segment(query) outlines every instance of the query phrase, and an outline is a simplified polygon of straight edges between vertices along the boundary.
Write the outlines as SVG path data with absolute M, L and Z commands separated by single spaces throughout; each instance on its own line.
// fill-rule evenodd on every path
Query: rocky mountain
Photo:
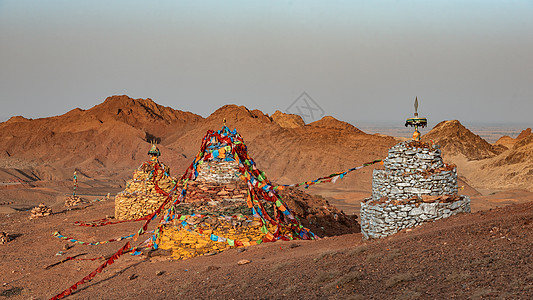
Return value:
M 478 171 L 474 171 L 470 177 L 480 186 L 489 187 L 512 188 L 519 188 L 533 190 L 533 134 L 529 134 L 516 142 L 510 149 L 497 156 L 485 161 L 480 162 Z
M 281 127 L 288 128 L 294 128 L 301 127 L 305 125 L 305 123 L 302 118 L 298 115 L 281 113 L 278 109 L 271 117 L 274 122 L 278 123 Z
M 61 180 L 71 177 L 74 170 L 78 169 L 82 177 L 122 176 L 146 157 L 148 142 L 154 140 L 159 141 L 174 131 L 182 131 L 200 121 L 202 117 L 188 112 L 184 112 L 161 106 L 149 99 L 133 99 L 126 96 L 114 96 L 108 98 L 102 103 L 88 110 L 74 109 L 61 116 L 31 120 L 19 116 L 0 124 L 0 167 L 31 170 L 38 179 L 45 180 Z M 170 159 L 180 163 L 179 159 Z
M 243 106 L 226 105 L 218 109 L 206 118 L 159 105 L 150 99 L 133 99 L 126 96 L 112 96 L 89 110 L 76 109 L 59 116 L 32 120 L 18 116 L 0 124 L 0 182 L 29 181 L 39 181 L 70 182 L 74 170 L 78 170 L 80 181 L 100 180 L 119 186 L 131 176 L 131 171 L 148 158 L 146 154 L 152 141 L 157 141 L 162 152 L 161 161 L 170 166 L 172 175 L 180 176 L 193 160 L 207 131 L 221 129 L 224 120 L 231 129 L 236 128 L 246 141 L 249 152 L 259 167 L 276 183 L 289 184 L 310 180 L 336 172 L 343 171 L 369 161 L 385 158 L 389 148 L 398 142 L 394 137 L 367 134 L 352 125 L 329 116 L 305 125 L 299 116 L 278 112 L 270 116 L 258 110 L 251 110 Z M 443 121 L 422 138 L 441 144 L 445 160 L 459 165 L 459 174 L 465 176 L 466 184 L 471 184 L 475 188 L 485 185 L 476 179 L 500 172 L 500 186 L 508 186 L 510 182 L 527 181 L 531 174 L 529 135 L 525 134 L 508 151 L 503 145 L 491 145 L 456 121 Z M 361 191 L 370 191 L 373 166 L 351 173 L 334 186 Z M 479 169 L 482 174 L 471 171 Z M 494 182 L 488 179 L 484 182 Z
M 518 138 L 513 138 L 509 136 L 502 136 L 501 138 L 497 140 L 495 144 L 504 146 L 507 148 L 512 148 L 513 145 L 517 142 L 523 139 L 532 134 L 532 132 L 531 128 L 528 128 L 524 130 L 516 137 Z
M 172 175 L 179 176 L 188 167 L 199 149 L 201 140 L 207 131 L 221 129 L 224 119 L 229 128 L 236 128 L 246 141 L 251 155 L 271 179 L 285 183 L 307 180 L 356 166 L 367 161 L 385 157 L 388 148 L 396 142 L 393 138 L 369 135 L 349 124 L 330 117 L 305 125 L 299 116 L 277 112 L 271 117 L 258 110 L 250 110 L 243 106 L 225 105 L 206 118 L 193 114 L 158 105 L 150 99 L 133 99 L 126 96 L 112 96 L 89 110 L 75 109 L 61 116 L 32 120 L 17 116 L 0 125 L 0 168 L 20 169 L 40 180 L 63 181 L 70 180 L 74 170 L 78 170 L 80 179 L 106 179 L 123 183 L 131 174 L 131 170 L 147 159 L 146 153 L 152 140 L 158 142 L 162 153 L 161 160 L 171 167 Z M 346 185 L 354 185 L 358 179 L 353 176 Z M 366 186 L 370 184 L 370 173 L 366 171 Z
M 444 157 L 462 155 L 468 160 L 479 160 L 493 157 L 503 152 L 506 148 L 500 145 L 492 145 L 466 128 L 457 120 L 453 120 L 449 121 L 443 121 L 439 123 L 430 131 L 422 137 L 422 140 L 427 141 L 432 141 L 441 145 Z
M 289 128 L 278 124 L 280 118 L 289 118 L 294 119 L 294 115 L 289 115 L 278 112 L 275 117 L 270 117 L 257 110 L 249 110 L 243 106 L 227 105 L 219 109 L 186 133 L 172 141 L 167 147 L 174 149 L 180 149 L 188 158 L 196 155 L 202 139 L 208 129 L 219 129 L 222 125 L 222 120 L 226 119 L 227 126 L 236 129 L 245 139 L 251 156 L 256 162 L 259 168 L 266 172 L 270 179 L 280 183 L 289 184 L 300 181 L 309 180 L 335 172 L 345 170 L 368 161 L 385 157 L 389 147 L 397 142 L 391 137 L 382 137 L 366 134 L 350 124 L 328 117 L 307 125 Z M 350 176 L 339 184 L 346 186 L 360 186 L 361 175 L 365 178 L 364 183 L 365 188 L 370 188 L 371 174 L 370 169 L 362 172 L 358 175 Z

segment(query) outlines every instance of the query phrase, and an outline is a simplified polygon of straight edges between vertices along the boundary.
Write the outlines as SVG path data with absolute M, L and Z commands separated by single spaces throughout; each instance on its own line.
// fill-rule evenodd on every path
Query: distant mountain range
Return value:
M 151 141 L 158 142 L 162 153 L 161 160 L 171 167 L 171 174 L 178 177 L 192 161 L 207 130 L 219 130 L 225 118 L 228 127 L 237 129 L 247 142 L 250 154 L 271 179 L 281 183 L 291 183 L 311 179 L 350 168 L 371 160 L 384 158 L 389 148 L 399 141 L 395 137 L 378 134 L 368 134 L 350 124 L 328 116 L 306 125 L 299 116 L 277 112 L 270 116 L 258 110 L 250 110 L 243 106 L 225 105 L 206 118 L 195 114 L 159 105 L 150 99 L 133 99 L 127 96 L 113 96 L 88 110 L 74 109 L 63 115 L 33 120 L 15 116 L 0 124 L 0 181 L 4 182 L 15 179 L 26 181 L 70 181 L 74 170 L 78 170 L 81 180 L 107 180 L 121 185 L 142 161 L 146 160 Z M 527 181 L 533 173 L 531 132 L 513 142 L 491 144 L 476 135 L 456 121 L 446 121 L 440 123 L 424 136 L 424 140 L 432 140 L 442 145 L 444 156 L 454 162 L 459 162 L 459 172 L 467 177 L 468 182 L 476 186 L 484 186 L 483 176 L 476 174 L 473 178 L 468 177 L 470 165 L 474 165 L 492 176 L 499 172 L 499 186 L 533 188 L 533 180 Z M 354 173 L 338 184 L 345 187 L 351 186 L 369 190 L 371 182 L 371 167 Z M 506 168 L 512 163 L 516 167 L 508 173 Z

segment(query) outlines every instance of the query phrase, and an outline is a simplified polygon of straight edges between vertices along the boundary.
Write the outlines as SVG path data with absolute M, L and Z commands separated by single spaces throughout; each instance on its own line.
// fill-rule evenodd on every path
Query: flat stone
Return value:
M 431 193 L 431 190 L 429 189 L 417 188 L 411 187 L 406 189 L 406 192 L 409 192 L 415 194 L 427 194 Z
M 456 201 L 450 204 L 449 208 L 450 210 L 454 210 L 458 208 L 462 203 L 462 201 L 458 200 L 460 201 Z
M 407 212 L 412 210 L 412 206 L 407 206 L 409 205 L 402 207 L 400 210 L 403 212 Z
M 418 207 L 425 213 L 423 214 L 436 215 L 437 213 L 437 203 L 423 203 Z
M 410 216 L 414 216 L 419 215 L 423 213 L 423 210 L 421 209 L 422 208 L 416 207 L 412 209 L 409 213 Z

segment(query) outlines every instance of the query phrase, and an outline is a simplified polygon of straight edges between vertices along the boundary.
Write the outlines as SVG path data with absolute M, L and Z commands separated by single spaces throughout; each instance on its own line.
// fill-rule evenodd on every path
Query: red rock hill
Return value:
M 299 122 L 297 116 L 278 113 L 271 117 L 258 110 L 250 110 L 243 106 L 225 105 L 206 118 L 159 105 L 149 99 L 133 99 L 126 96 L 114 96 L 108 98 L 102 103 L 88 110 L 74 109 L 64 115 L 33 120 L 17 117 L 0 124 L 0 168 L 22 169 L 42 180 L 70 180 L 73 170 L 78 169 L 81 181 L 90 178 L 121 182 L 131 176 L 131 171 L 146 159 L 150 140 L 159 141 L 162 154 L 161 160 L 171 167 L 171 173 L 177 177 L 186 169 L 199 149 L 202 138 L 209 129 L 220 130 L 224 118 L 231 129 L 236 128 L 246 141 L 251 155 L 271 179 L 284 183 L 291 183 L 311 179 L 353 167 L 367 161 L 385 157 L 388 148 L 397 142 L 392 138 L 369 135 L 349 124 L 330 117 L 306 125 Z M 347 185 L 360 184 L 358 177 L 354 176 L 341 183 Z M 370 171 L 364 171 L 366 189 L 370 187 Z M 283 119 L 292 121 L 290 127 Z
M 516 137 L 518 138 L 512 138 L 508 136 L 503 136 L 499 139 L 497 140 L 495 144 L 504 146 L 507 148 L 512 148 L 512 147 L 516 142 L 521 140 L 527 137 L 532 134 L 532 132 L 531 128 L 528 128 L 524 130 Z
M 422 140 L 427 141 L 433 141 L 436 143 L 441 145 L 444 157 L 447 157 L 457 155 L 463 155 L 469 160 L 479 160 L 493 157 L 501 153 L 505 150 L 505 147 L 497 145 L 492 145 L 477 135 L 473 133 L 465 127 L 457 120 L 453 120 L 449 121 L 443 121 L 439 123 L 429 132 L 422 137 Z

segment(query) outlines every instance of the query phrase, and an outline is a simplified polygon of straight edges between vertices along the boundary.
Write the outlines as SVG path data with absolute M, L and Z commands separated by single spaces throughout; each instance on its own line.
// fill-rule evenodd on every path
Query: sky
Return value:
M 420 116 L 427 117 L 431 125 L 443 120 L 457 119 L 465 123 L 533 124 L 533 1 L 454 0 L 438 1 L 179 1 L 48 1 L 0 0 L 0 122 L 18 114 L 28 118 L 39 118 L 63 114 L 77 107 L 88 109 L 102 102 L 110 95 L 127 95 L 133 98 L 151 98 L 158 104 L 207 116 L 224 104 L 237 104 L 272 114 L 277 110 L 301 114 L 308 123 L 328 114 L 351 123 L 376 122 L 402 123 L 412 115 L 414 98 L 418 96 Z

